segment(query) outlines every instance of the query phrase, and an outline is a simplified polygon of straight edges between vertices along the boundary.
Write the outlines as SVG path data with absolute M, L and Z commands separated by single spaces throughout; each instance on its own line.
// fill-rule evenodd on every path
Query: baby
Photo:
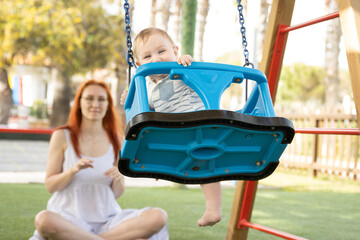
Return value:
M 187 112 L 200 110 L 204 109 L 203 102 L 194 90 L 189 87 L 180 80 L 170 80 L 167 74 L 150 75 L 146 82 L 150 107 L 158 112 Z M 135 38 L 134 43 L 134 50 L 135 62 L 137 66 L 153 62 L 171 62 L 175 61 L 184 66 L 189 66 L 193 60 L 190 55 L 186 55 L 178 57 L 178 48 L 168 34 L 163 30 L 156 28 L 146 28 L 139 33 Z M 212 226 L 221 220 L 221 203 L 222 199 L 221 186 L 220 182 L 215 183 L 201 184 L 206 203 L 206 209 L 203 215 L 197 222 L 198 226 Z M 124 91 L 120 101 L 123 106 L 128 91 Z

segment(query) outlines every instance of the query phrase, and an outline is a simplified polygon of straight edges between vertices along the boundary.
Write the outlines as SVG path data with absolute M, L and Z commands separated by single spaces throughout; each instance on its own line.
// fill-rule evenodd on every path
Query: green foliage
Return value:
M 126 44 L 124 39 L 123 20 L 122 15 L 111 15 L 102 7 L 102 1 L 95 0 L 0 0 L 0 67 L 9 67 L 17 60 L 36 66 L 47 66 L 58 70 L 60 77 L 54 95 L 54 101 L 51 122 L 52 127 L 66 123 L 71 95 L 71 77 L 76 74 L 86 73 L 96 69 L 108 67 L 112 64 L 118 66 L 125 63 L 124 56 L 124 48 Z
M 46 101 L 38 99 L 33 102 L 33 104 L 30 109 L 30 116 L 32 116 L 36 118 L 37 119 L 47 119 L 49 116 L 48 110 L 48 106 L 46 102 Z
M 197 4 L 197 0 L 183 0 L 182 5 L 182 18 L 181 27 L 182 25 L 181 34 L 181 39 L 182 55 L 188 54 L 193 55 L 194 55 L 194 48 L 195 32 L 196 20 Z
M 308 66 L 302 63 L 298 63 L 290 66 L 283 66 L 278 89 L 277 99 L 281 101 L 287 101 L 292 102 L 296 101 L 302 102 L 306 102 L 310 100 L 316 100 L 323 103 L 325 99 L 325 83 L 324 85 L 325 72 L 322 67 Z
M 10 65 L 16 56 L 28 57 L 31 53 L 33 64 L 38 65 L 45 65 L 53 67 L 65 72 L 70 76 L 76 73 L 80 73 L 95 69 L 104 67 L 111 61 L 115 61 L 119 62 L 123 61 L 120 52 L 125 45 L 122 27 L 123 20 L 121 16 L 115 15 L 109 15 L 103 8 L 98 0 L 69 0 L 65 1 L 45 0 L 2 0 L 0 14 L 0 55 L 4 56 L 1 62 Z

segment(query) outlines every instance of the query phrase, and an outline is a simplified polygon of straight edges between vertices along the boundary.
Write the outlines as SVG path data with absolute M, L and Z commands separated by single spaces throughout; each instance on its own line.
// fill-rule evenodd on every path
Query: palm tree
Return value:
M 194 51 L 195 30 L 196 18 L 197 4 L 197 0 L 183 0 L 182 12 L 181 31 L 181 53 L 182 55 L 187 54 L 193 55 Z
M 327 110 L 335 109 L 333 108 L 339 101 L 339 96 L 338 92 L 339 86 L 339 62 L 338 60 L 340 52 L 340 48 L 339 46 L 341 35 L 341 27 L 339 19 L 334 19 L 328 22 L 326 35 L 325 54 L 325 70 L 326 74 L 325 81 L 326 86 L 325 99 L 325 103 Z M 326 0 L 326 10 L 330 13 L 334 12 L 338 10 L 337 0 Z
M 151 26 L 155 26 L 165 31 L 169 30 L 168 29 L 168 24 L 170 16 L 170 8 L 172 1 L 166 0 L 152 0 L 151 20 Z
M 12 91 L 9 85 L 7 72 L 5 68 L 0 68 L 0 124 L 7 124 L 10 116 L 10 111 L 13 105 L 12 92 Z
M 256 57 L 257 61 L 256 65 L 257 67 L 261 60 L 264 43 L 267 26 L 268 15 L 268 11 L 270 6 L 270 4 L 269 0 L 261 0 L 260 3 L 260 9 L 259 20 L 258 29 L 256 37 L 257 38 Z
M 197 48 L 195 52 L 196 54 L 195 59 L 197 59 L 199 61 L 203 61 L 203 44 L 205 28 L 207 15 L 208 15 L 209 7 L 209 0 L 202 0 L 198 3 L 199 11 L 199 20 L 197 20 L 198 24 L 198 30 L 196 35 L 197 39 L 196 41 L 197 45 Z
M 150 22 L 150 26 L 153 27 L 155 26 L 156 20 L 155 22 L 156 16 L 156 6 L 157 0 L 152 0 L 151 9 Z
M 175 43 L 179 43 L 180 41 L 180 29 L 181 17 L 182 1 L 180 0 L 175 0 L 174 10 L 172 14 L 174 20 L 173 21 L 173 39 Z

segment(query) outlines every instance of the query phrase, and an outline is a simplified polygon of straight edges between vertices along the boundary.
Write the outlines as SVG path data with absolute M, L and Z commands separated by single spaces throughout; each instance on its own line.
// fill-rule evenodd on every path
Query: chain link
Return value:
M 130 23 L 131 23 L 129 10 L 130 6 L 128 2 L 128 0 L 125 0 L 124 4 L 125 14 L 125 21 L 126 25 L 125 30 L 127 34 L 127 45 L 128 49 L 127 56 L 127 62 L 129 66 L 130 69 L 132 66 L 136 68 L 132 49 L 131 32 L 131 28 Z
M 246 34 L 245 21 L 243 13 L 243 5 L 241 4 L 241 0 L 237 0 L 238 6 L 237 6 L 239 14 L 239 22 L 241 27 L 240 30 L 242 37 L 242 42 L 243 50 L 244 54 L 245 62 L 244 66 L 250 66 L 253 68 L 254 68 L 254 64 L 249 61 L 249 52 L 247 49 L 248 44 L 246 38 Z

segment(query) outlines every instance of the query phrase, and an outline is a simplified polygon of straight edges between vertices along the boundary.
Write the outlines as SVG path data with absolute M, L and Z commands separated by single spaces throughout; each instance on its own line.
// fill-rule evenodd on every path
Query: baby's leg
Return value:
M 201 219 L 198 220 L 198 226 L 212 226 L 221 220 L 221 207 L 222 195 L 221 186 L 220 182 L 214 182 L 216 183 L 202 184 L 201 183 L 201 187 L 205 198 L 206 204 L 206 209 Z

